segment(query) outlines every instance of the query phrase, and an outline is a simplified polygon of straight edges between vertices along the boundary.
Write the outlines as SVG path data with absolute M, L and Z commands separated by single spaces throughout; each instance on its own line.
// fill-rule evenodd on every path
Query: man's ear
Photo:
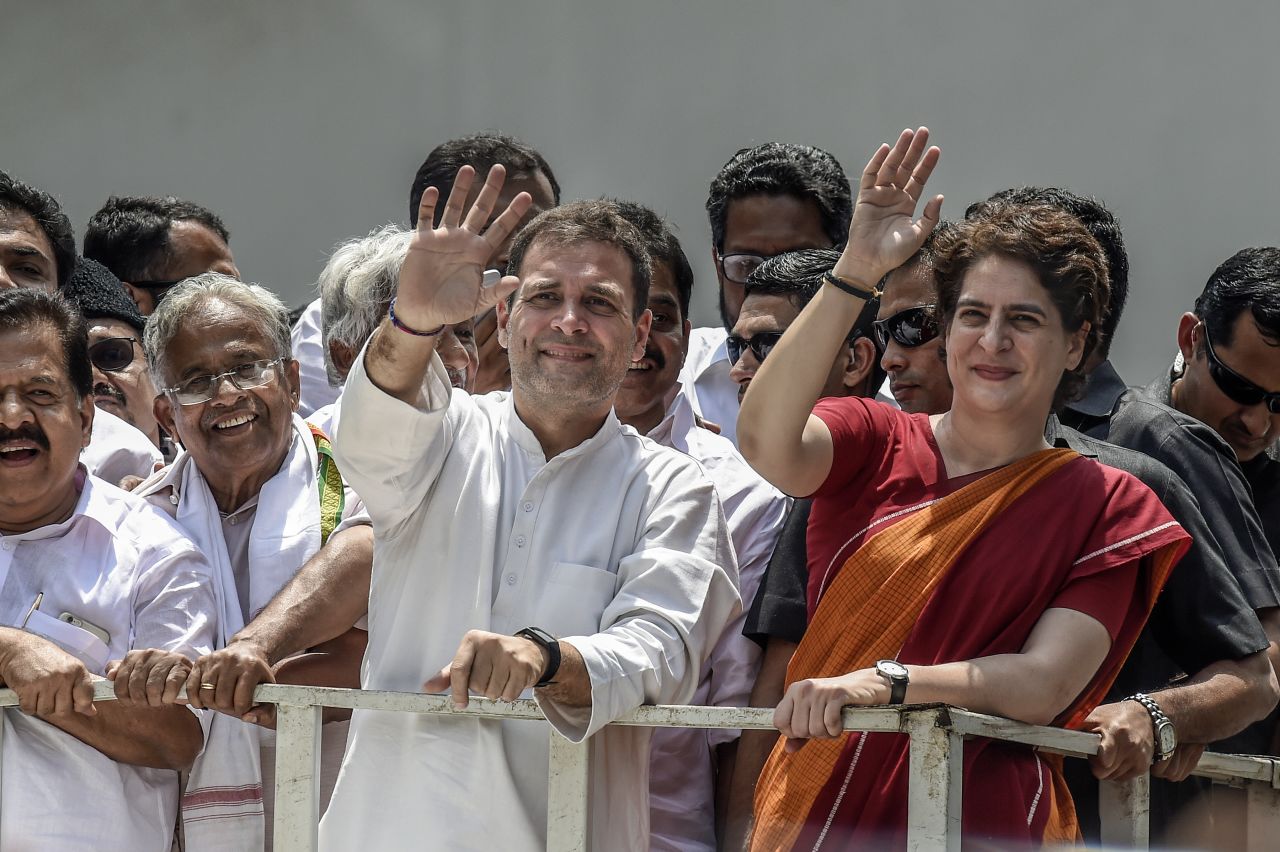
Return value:
M 181 442 L 181 437 L 177 431 L 171 402 L 167 394 L 159 393 L 153 401 L 153 413 L 161 428 L 176 440 Z
M 285 369 L 285 376 L 289 390 L 289 394 L 292 404 L 292 411 L 297 412 L 300 402 L 300 367 L 299 363 L 296 359 L 290 358 L 283 362 Z
M 878 355 L 875 345 L 867 337 L 860 337 L 849 344 L 851 356 L 845 367 L 843 378 L 843 384 L 853 394 L 861 394 L 874 369 Z M 875 389 L 870 389 L 870 393 L 874 394 Z
M 1179 321 L 1177 333 L 1177 342 L 1184 361 L 1189 362 L 1194 358 L 1198 342 L 1202 339 L 1203 333 L 1197 334 L 1197 329 L 1200 324 L 1200 319 L 1195 313 L 1187 312 L 1182 315 Z
M 647 343 L 651 327 L 653 316 L 651 311 L 647 307 L 642 313 L 636 324 L 636 337 L 631 360 L 636 361 L 643 358 Z
M 508 327 L 510 320 L 510 310 L 506 299 L 501 299 L 495 304 L 496 320 L 496 333 L 499 345 L 504 349 L 509 349 L 509 332 Z
M 329 344 L 329 355 L 336 370 L 344 381 L 353 366 L 357 353 L 345 342 L 333 339 Z
M 1070 334 L 1066 365 L 1067 370 L 1075 370 L 1080 367 L 1083 360 L 1084 346 L 1091 328 L 1091 323 L 1083 322 L 1081 328 Z
M 137 307 L 139 312 L 145 316 L 150 314 L 154 309 L 154 298 L 150 292 L 143 288 L 136 287 L 127 282 L 122 282 L 129 296 Z
M 682 368 L 686 360 L 689 346 L 692 327 L 690 320 L 684 319 L 682 327 L 682 337 L 680 349 L 681 357 L 681 366 Z

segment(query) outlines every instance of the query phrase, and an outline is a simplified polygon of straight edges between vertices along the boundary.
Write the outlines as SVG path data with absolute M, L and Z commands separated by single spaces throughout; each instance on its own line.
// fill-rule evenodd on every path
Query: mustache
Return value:
M 0 425 L 0 442 L 15 440 L 31 440 L 47 452 L 50 448 L 49 441 L 43 430 L 33 424 L 24 424 L 15 430 Z
M 122 406 L 126 405 L 126 401 L 123 393 L 116 388 L 105 382 L 99 382 L 93 386 L 93 396 L 109 396 L 116 400 Z
M 653 361 L 656 369 L 660 370 L 666 367 L 667 360 L 664 354 L 657 348 L 646 346 L 643 357 Z

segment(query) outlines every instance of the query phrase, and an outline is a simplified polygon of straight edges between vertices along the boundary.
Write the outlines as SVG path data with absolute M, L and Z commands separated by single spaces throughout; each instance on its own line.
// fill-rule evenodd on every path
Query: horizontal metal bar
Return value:
M 1201 758 L 1192 774 L 1198 776 L 1223 781 L 1238 779 L 1271 783 L 1276 773 L 1277 760 L 1268 758 L 1240 755 L 1223 754 L 1206 752 Z
M 96 679 L 94 685 L 94 701 L 116 700 L 114 689 L 114 682 L 103 679 Z M 17 695 L 12 689 L 0 688 L 0 707 L 18 706 L 19 702 Z
M 978 736 L 1034 746 L 1044 751 L 1075 757 L 1088 757 L 1098 753 L 1100 737 L 1095 734 L 1058 728 L 1040 727 L 951 707 L 948 712 L 950 719 L 950 729 L 967 736 Z

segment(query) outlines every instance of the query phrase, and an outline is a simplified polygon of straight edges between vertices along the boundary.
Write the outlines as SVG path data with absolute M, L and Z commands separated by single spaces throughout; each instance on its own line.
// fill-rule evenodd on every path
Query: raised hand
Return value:
M 487 286 L 483 283 L 483 271 L 488 260 L 518 225 L 531 203 L 529 193 L 519 193 L 489 227 L 485 228 L 505 180 L 505 167 L 495 164 L 490 170 L 482 190 L 464 218 L 463 209 L 475 177 L 475 170 L 467 165 L 459 169 L 438 227 L 433 224 L 439 192 L 434 186 L 424 191 L 419 210 L 419 221 L 401 270 L 395 305 L 396 318 L 413 328 L 425 331 L 469 319 L 491 307 L 515 289 L 519 282 L 515 276 L 505 276 L 495 284 Z
M 862 173 L 846 246 L 835 268 L 836 275 L 867 287 L 874 287 L 883 275 L 905 262 L 922 244 L 939 220 L 943 198 L 940 194 L 928 201 L 919 220 L 913 218 L 926 183 L 939 159 L 940 148 L 928 147 L 929 129 L 922 127 L 915 131 L 904 130 L 893 147 L 883 143 L 873 156 Z

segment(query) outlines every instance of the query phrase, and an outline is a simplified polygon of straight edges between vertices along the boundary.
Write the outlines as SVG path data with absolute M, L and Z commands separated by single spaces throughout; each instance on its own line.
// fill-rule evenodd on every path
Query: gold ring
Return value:
M 215 690 L 217 685 L 205 682 L 207 683 L 201 683 L 200 688 L 202 690 Z

